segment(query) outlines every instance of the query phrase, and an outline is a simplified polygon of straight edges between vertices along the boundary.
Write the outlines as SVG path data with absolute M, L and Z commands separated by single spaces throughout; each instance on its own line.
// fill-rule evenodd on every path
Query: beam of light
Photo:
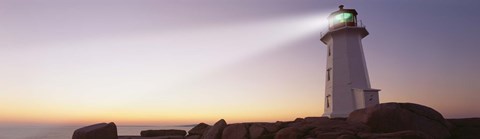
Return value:
M 230 64 L 235 63 L 256 55 L 282 47 L 289 43 L 294 42 L 310 35 L 319 35 L 321 29 L 326 29 L 328 20 L 326 18 L 327 14 L 292 17 L 283 19 L 229 26 L 218 27 L 214 29 L 210 28 L 196 32 L 189 32 L 195 37 L 197 33 L 203 35 L 207 32 L 215 32 L 211 35 L 218 39 L 202 45 L 208 45 L 217 48 L 218 52 L 212 52 L 217 54 L 218 61 L 202 70 L 199 70 L 196 75 L 190 76 L 184 80 L 176 83 L 170 87 L 154 92 L 147 93 L 131 102 L 136 104 L 141 103 L 147 106 L 155 107 L 170 106 L 176 107 L 177 109 L 169 112 L 186 114 L 185 110 L 190 111 L 191 115 L 202 116 L 210 121 L 218 119 L 211 117 L 219 113 L 213 112 L 215 108 L 211 110 L 212 113 L 197 115 L 202 113 L 202 110 L 193 110 L 187 108 L 194 105 L 199 101 L 187 101 L 190 100 L 201 99 L 204 101 L 216 101 L 209 97 L 198 96 L 203 90 L 195 90 L 195 86 L 188 90 L 189 86 L 181 85 L 187 82 L 191 81 L 207 73 L 211 73 L 216 70 L 221 69 Z M 229 117 L 240 121 L 246 117 L 256 117 L 252 119 L 258 119 L 265 118 L 248 112 L 246 108 L 237 107 L 234 115 L 244 117 Z M 202 96 L 216 96 L 220 100 L 224 98 L 215 94 L 229 92 L 228 90 L 217 90 L 217 92 L 208 92 Z M 216 81 L 210 81 L 215 83 L 210 86 L 204 86 L 204 88 L 218 88 L 220 84 Z M 191 119 L 189 116 L 175 115 L 172 119 Z M 158 95 L 158 93 L 163 93 L 161 98 L 144 97 Z M 278 115 L 280 116 L 270 118 L 285 119 L 286 115 Z M 235 44 L 223 45 L 219 44 L 219 42 L 233 43 Z M 170 105 L 181 102 L 183 106 Z M 153 120 L 161 115 L 150 117 Z M 229 107 L 227 102 L 221 101 L 226 104 L 223 106 Z M 204 102 L 204 105 L 213 106 Z M 149 114 L 156 113 L 151 111 Z M 159 104 L 159 101 L 164 102 Z
M 11 99 L 3 102 L 27 111 L 10 111 L 4 113 L 7 115 L 32 115 L 31 119 L 36 119 L 48 122 L 61 121 L 82 120 L 86 117 L 109 119 L 114 115 L 124 119 L 131 119 L 132 115 L 120 116 L 114 114 L 119 111 L 141 109 L 137 112 L 145 112 L 157 106 L 169 106 L 177 100 L 186 97 L 170 89 L 172 87 L 197 77 L 231 63 L 268 50 L 274 49 L 283 44 L 297 40 L 313 33 L 319 33 L 321 28 L 327 28 L 326 14 L 318 14 L 312 15 L 291 17 L 280 19 L 256 22 L 239 23 L 234 25 L 214 26 L 191 30 L 187 29 L 167 32 L 155 31 L 139 34 L 128 34 L 111 37 L 62 43 L 43 47 L 36 47 L 23 52 L 12 50 L 2 53 L 0 59 L 17 59 L 23 64 L 21 65 L 7 61 L 1 61 L 14 66 L 2 69 L 3 77 L 10 80 L 0 80 L 2 85 L 0 92 L 7 92 Z M 163 110 L 172 113 L 166 117 L 175 118 L 183 114 L 183 110 L 178 110 L 174 107 Z M 152 103 L 141 103 L 145 98 L 158 98 L 157 104 L 153 106 L 145 106 Z M 0 106 L 0 110 L 11 109 Z M 151 115 L 161 116 L 161 114 L 155 113 Z M 150 120 L 159 119 L 154 116 Z M 45 114 L 41 111 L 51 111 Z M 36 69 L 31 72 L 27 69 Z

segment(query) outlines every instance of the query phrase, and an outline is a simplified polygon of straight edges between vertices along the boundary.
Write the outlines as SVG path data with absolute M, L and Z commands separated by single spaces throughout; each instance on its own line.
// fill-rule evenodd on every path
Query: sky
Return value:
M 73 124 L 80 125 L 112 121 L 122 125 L 160 125 L 189 124 L 202 122 L 211 123 L 223 118 L 228 122 L 273 121 L 288 121 L 298 117 L 319 116 L 323 113 L 326 58 L 326 47 L 319 40 L 320 34 L 327 31 L 327 16 L 342 4 L 347 8 L 354 8 L 359 13 L 358 17 L 370 33 L 363 42 L 370 79 L 373 88 L 381 89 L 379 102 L 408 102 L 421 104 L 434 108 L 448 118 L 480 117 L 480 91 L 480 60 L 479 51 L 480 31 L 478 13 L 479 1 L 469 0 L 455 1 L 415 0 L 395 1 L 367 0 L 363 1 L 291 0 L 250 0 L 234 1 L 212 0 L 77 0 L 0 0 L 0 124 L 22 125 L 53 124 Z

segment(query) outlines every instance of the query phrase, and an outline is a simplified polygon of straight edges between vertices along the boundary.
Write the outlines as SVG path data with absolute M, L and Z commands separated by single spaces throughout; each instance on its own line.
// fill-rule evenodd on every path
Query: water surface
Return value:
M 10 127 L 0 127 L 0 139 L 71 139 L 74 131 L 75 130 L 81 127 L 79 126 L 63 126 L 59 127 L 59 126 L 54 127 L 50 126 L 12 126 Z M 121 135 L 139 135 L 141 130 L 158 129 L 179 129 L 189 131 L 193 126 L 117 126 L 118 134 Z

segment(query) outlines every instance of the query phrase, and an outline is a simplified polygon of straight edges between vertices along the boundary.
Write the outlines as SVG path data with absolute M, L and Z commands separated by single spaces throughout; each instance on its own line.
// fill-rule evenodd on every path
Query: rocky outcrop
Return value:
M 203 123 L 200 123 L 194 127 L 190 130 L 188 131 L 188 135 L 202 135 L 211 128 L 211 126 L 207 124 Z
M 293 121 L 278 121 L 274 123 L 259 122 L 251 123 L 240 123 L 228 124 L 222 119 L 215 123 L 213 126 L 203 123 L 198 124 L 189 131 L 187 137 L 185 131 L 157 130 L 142 131 L 142 136 L 157 136 L 155 137 L 127 136 L 121 136 L 117 139 L 480 139 L 480 118 L 456 119 L 445 120 L 441 114 L 434 110 L 425 106 L 409 103 L 385 103 L 352 112 L 348 118 L 309 117 L 303 118 L 298 118 Z M 76 130 L 72 139 L 116 139 L 116 129 L 115 124 L 111 123 L 110 124 L 102 123 L 81 128 Z
M 188 136 L 184 138 L 186 139 L 201 139 L 202 136 L 200 135 L 188 135 Z
M 72 138 L 73 139 L 118 139 L 117 133 L 117 129 L 115 123 L 111 122 L 112 123 L 100 123 L 84 127 L 81 128 L 74 131 Z
M 224 119 L 220 119 L 222 120 L 217 121 L 202 137 L 202 139 L 221 139 L 222 135 L 224 129 L 227 125 L 226 121 Z
M 248 139 L 249 137 L 248 124 L 244 123 L 241 123 L 237 124 L 231 124 L 224 128 L 222 135 L 222 139 Z
M 350 136 L 354 136 L 360 132 L 367 132 L 369 128 L 365 125 L 360 123 L 356 123 L 348 122 L 342 119 L 332 119 L 325 117 L 308 117 L 304 119 L 297 119 L 293 122 L 288 123 L 288 127 L 282 129 L 276 134 L 275 138 L 277 139 L 292 138 L 300 136 L 303 138 L 333 138 L 335 139 L 341 137 L 346 138 Z
M 119 136 L 118 139 L 185 139 L 185 137 L 183 136 L 163 136 L 153 137 L 149 137 L 133 136 Z
M 259 138 L 263 135 L 267 133 L 267 130 L 263 127 L 258 124 L 252 124 L 249 128 L 249 134 L 250 138 L 255 139 Z
M 147 130 L 141 131 L 140 135 L 143 137 L 150 137 L 173 136 L 182 136 L 182 137 L 186 135 L 187 133 L 186 131 L 182 130 L 168 129 L 170 130 Z
M 404 131 L 395 132 L 387 133 L 359 133 L 358 136 L 363 139 L 436 139 L 431 136 L 427 134 L 420 131 L 408 130 Z
M 416 104 L 410 103 L 385 103 L 362 109 L 356 110 L 350 114 L 347 121 L 353 122 L 357 122 L 365 124 L 370 128 L 372 133 L 387 133 L 411 130 L 421 132 L 431 136 L 437 139 L 443 139 L 447 138 L 451 136 L 449 131 L 452 127 L 449 122 L 445 120 L 441 114 L 433 109 L 428 107 Z
M 301 130 L 297 127 L 286 127 L 288 128 L 284 128 L 277 132 L 275 136 L 275 139 L 297 139 L 302 138 L 305 134 L 305 132 Z

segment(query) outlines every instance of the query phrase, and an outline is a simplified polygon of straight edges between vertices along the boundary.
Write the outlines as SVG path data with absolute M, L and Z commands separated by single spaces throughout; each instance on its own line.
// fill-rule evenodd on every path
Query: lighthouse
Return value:
M 330 117 L 348 117 L 349 113 L 357 109 L 359 109 L 374 105 L 379 103 L 379 98 L 378 93 L 380 90 L 371 88 L 361 40 L 369 34 L 364 25 L 358 25 L 357 18 L 358 14 L 355 9 L 343 9 L 344 5 L 340 5 L 339 10 L 332 13 L 328 16 L 329 24 L 328 32 L 322 36 L 320 40 L 327 46 L 327 59 L 325 87 L 325 99 L 324 112 L 323 116 Z

